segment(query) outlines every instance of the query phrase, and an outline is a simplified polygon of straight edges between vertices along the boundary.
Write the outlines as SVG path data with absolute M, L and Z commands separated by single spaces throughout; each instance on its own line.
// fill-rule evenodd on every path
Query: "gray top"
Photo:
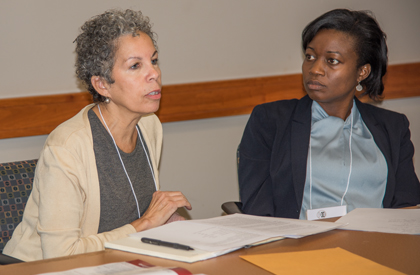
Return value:
M 343 205 L 347 205 L 348 212 L 356 208 L 381 208 L 387 182 L 388 168 L 385 158 L 375 142 L 371 133 L 363 121 L 355 101 L 350 115 L 345 121 L 340 118 L 328 115 L 317 102 L 313 100 L 312 107 L 312 121 L 310 142 L 312 154 L 312 194 L 310 194 L 310 154 L 308 154 L 306 179 L 300 219 L 306 219 L 306 210 L 310 208 L 310 200 L 312 200 L 312 209 L 316 209 L 341 205 L 341 201 L 344 194 Z M 351 120 L 353 116 L 353 127 L 351 139 L 351 153 L 352 160 L 350 163 L 350 149 L 349 144 Z M 349 173 L 350 179 L 347 193 L 346 190 Z
M 98 233 L 106 232 L 130 223 L 139 218 L 136 203 L 128 180 L 111 137 L 93 110 L 89 110 L 88 116 L 91 127 L 93 139 L 93 143 L 100 187 L 100 220 Z M 152 199 L 152 195 L 156 190 L 151 170 L 140 140 L 138 137 L 135 149 L 130 153 L 125 153 L 119 149 L 120 154 L 135 191 L 139 205 L 141 215 L 146 211 Z M 144 144 L 146 149 L 147 155 L 148 152 L 146 144 Z

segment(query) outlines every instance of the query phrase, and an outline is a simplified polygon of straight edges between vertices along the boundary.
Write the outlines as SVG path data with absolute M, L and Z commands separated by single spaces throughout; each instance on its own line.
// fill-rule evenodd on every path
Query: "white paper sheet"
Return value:
M 294 237 L 296 238 L 327 231 L 339 227 L 340 224 L 325 222 L 307 221 L 292 219 L 261 217 L 242 214 L 236 214 L 208 219 L 183 221 L 175 222 L 152 229 L 132 234 L 129 236 L 141 239 L 143 237 L 151 238 L 188 245 L 194 248 L 207 251 L 221 251 L 229 249 L 241 247 L 273 237 Z
M 339 219 L 335 222 L 342 224 L 348 224 L 340 228 L 346 230 L 353 230 L 377 232 L 404 234 L 420 234 L 420 209 L 386 209 L 364 208 L 357 208 Z
M 144 268 L 131 264 L 127 262 L 119 262 L 115 263 L 111 263 L 97 266 L 87 267 L 78 268 L 59 272 L 53 272 L 38 274 L 41 275 L 138 275 L 136 274 L 145 275 L 177 275 L 178 273 L 170 269 L 162 267 L 154 267 Z
M 193 223 L 201 223 L 210 225 L 232 227 L 238 230 L 243 230 L 247 232 L 253 232 L 257 234 L 264 235 L 271 237 L 281 236 L 285 237 L 298 238 L 326 231 L 336 228 L 331 223 L 323 222 L 281 218 L 256 216 L 240 214 L 234 214 L 234 215 L 218 217 L 209 219 L 194 220 Z

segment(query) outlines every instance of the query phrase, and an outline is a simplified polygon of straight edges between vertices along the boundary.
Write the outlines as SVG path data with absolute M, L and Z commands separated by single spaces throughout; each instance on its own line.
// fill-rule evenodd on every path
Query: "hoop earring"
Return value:
M 356 90 L 359 92 L 363 90 L 363 87 L 360 83 L 359 81 L 357 87 L 356 85 Z
M 104 103 L 105 102 L 107 104 L 111 103 L 110 102 L 110 98 L 109 97 L 105 97 Z

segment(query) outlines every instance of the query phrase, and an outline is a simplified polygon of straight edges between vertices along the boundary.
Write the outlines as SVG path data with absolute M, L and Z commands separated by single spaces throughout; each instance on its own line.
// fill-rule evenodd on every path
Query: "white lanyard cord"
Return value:
M 154 182 L 156 190 L 158 190 L 158 189 L 154 173 L 151 163 L 150 159 L 146 150 L 142 137 L 142 135 L 140 134 L 138 126 L 136 124 L 136 127 L 138 134 L 139 137 L 144 151 L 150 168 Z
M 348 190 L 350 182 L 350 179 L 352 171 L 352 141 L 353 123 L 353 113 L 352 111 L 350 115 L 351 117 L 351 123 L 349 139 L 349 143 L 350 159 L 349 175 L 348 176 L 346 189 L 342 197 L 341 201 L 341 205 L 343 205 L 344 199 L 345 196 Z
M 312 153 L 311 142 L 311 138 L 310 136 L 309 145 L 309 165 L 310 179 L 309 177 L 310 183 L 310 191 L 309 189 L 310 197 L 310 209 L 312 209 L 312 156 L 311 151 Z
M 141 217 L 140 209 L 139 208 L 139 204 L 130 178 L 128 174 L 124 164 L 117 145 L 109 128 L 107 125 L 106 121 L 104 119 L 99 105 L 97 105 L 98 107 L 99 112 L 103 122 L 106 127 L 107 130 L 110 135 L 115 147 L 117 152 L 124 171 L 129 182 L 132 192 L 134 196 L 137 208 L 137 210 L 139 218 Z M 148 161 L 149 166 L 151 170 L 156 189 L 157 191 L 157 186 L 152 166 L 143 142 L 141 135 L 137 126 L 136 125 L 136 129 L 141 142 Z
M 348 174 L 347 185 L 345 191 L 341 199 L 341 205 L 343 205 L 344 199 L 349 187 L 351 174 L 352 172 L 352 150 L 351 145 L 353 125 L 353 111 L 352 109 L 350 116 L 351 123 L 350 130 L 349 141 L 350 161 L 349 176 Z M 310 196 L 310 209 L 312 209 L 312 161 L 312 157 L 311 138 L 310 136 L 309 145 L 309 168 L 310 178 L 309 180 L 310 184 L 310 188 L 309 192 Z

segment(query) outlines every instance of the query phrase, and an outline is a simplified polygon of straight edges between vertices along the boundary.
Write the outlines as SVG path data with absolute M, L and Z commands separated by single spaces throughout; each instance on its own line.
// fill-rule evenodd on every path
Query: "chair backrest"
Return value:
M 35 169 L 37 160 L 29 160 L 25 161 L 22 161 L 6 163 L 0 163 L 0 230 L 1 234 L 0 239 L 0 253 L 2 252 L 5 245 L 10 239 L 16 226 L 21 222 L 25 206 L 32 189 Z
M 222 210 L 227 214 L 243 213 L 242 212 L 242 204 L 241 202 L 233 201 L 229 201 L 224 203 L 221 205 Z M 237 148 L 236 154 L 237 168 L 237 172 L 239 172 L 240 151 L 240 143 Z

